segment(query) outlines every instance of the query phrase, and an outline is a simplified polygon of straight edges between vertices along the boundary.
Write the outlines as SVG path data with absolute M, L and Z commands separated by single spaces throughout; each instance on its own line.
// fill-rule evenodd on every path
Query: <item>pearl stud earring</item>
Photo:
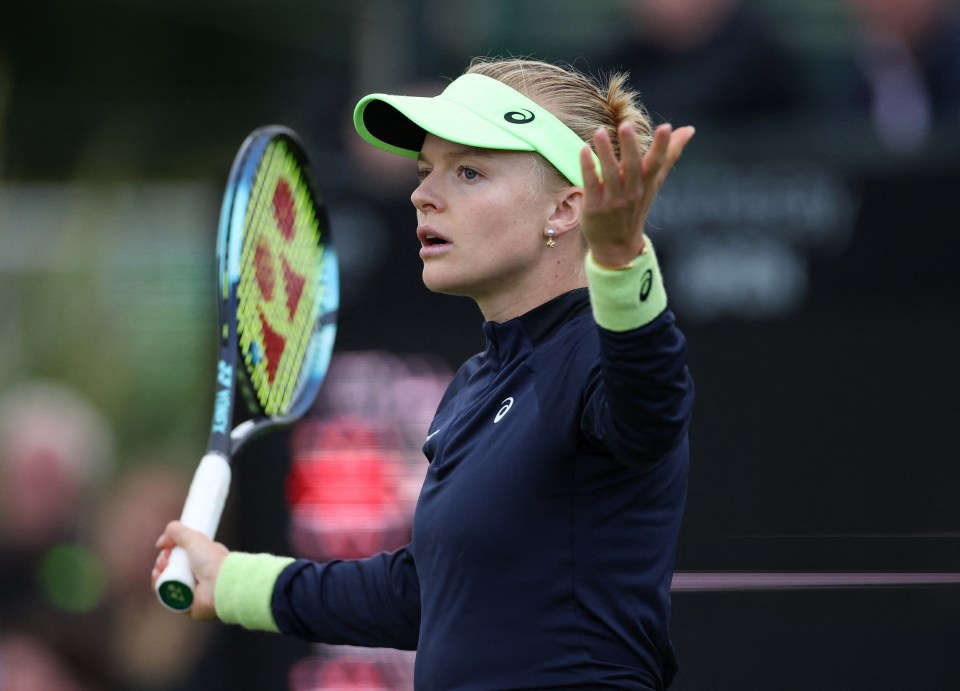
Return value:
M 556 232 L 553 228 L 548 228 L 545 232 L 546 237 L 548 238 L 546 244 L 549 249 L 553 249 L 556 245 L 555 238 Z

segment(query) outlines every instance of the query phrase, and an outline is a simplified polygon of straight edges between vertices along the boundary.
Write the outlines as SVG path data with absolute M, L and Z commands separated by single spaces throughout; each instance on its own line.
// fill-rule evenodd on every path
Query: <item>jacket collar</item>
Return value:
M 492 349 L 496 351 L 512 350 L 510 344 L 516 344 L 518 339 L 525 337 L 534 347 L 552 336 L 566 323 L 577 317 L 590 312 L 589 292 L 587 288 L 578 288 L 558 296 L 513 319 L 501 323 L 485 322 L 483 328 L 487 341 L 487 350 Z

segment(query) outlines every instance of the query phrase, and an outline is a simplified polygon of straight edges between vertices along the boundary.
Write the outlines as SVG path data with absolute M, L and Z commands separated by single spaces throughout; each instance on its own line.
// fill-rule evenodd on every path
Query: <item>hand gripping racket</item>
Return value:
M 281 126 L 266 126 L 253 131 L 243 143 L 234 161 L 223 200 L 217 240 L 219 347 L 212 426 L 207 451 L 195 472 L 180 521 L 214 539 L 229 490 L 233 458 L 248 440 L 271 427 L 292 423 L 310 408 L 326 374 L 334 345 L 339 297 L 339 272 L 326 211 L 312 178 L 303 147 L 295 133 Z M 184 549 L 176 547 L 155 586 L 160 601 L 175 612 L 191 609 L 195 582 Z M 242 389 L 248 415 L 233 428 L 235 392 Z

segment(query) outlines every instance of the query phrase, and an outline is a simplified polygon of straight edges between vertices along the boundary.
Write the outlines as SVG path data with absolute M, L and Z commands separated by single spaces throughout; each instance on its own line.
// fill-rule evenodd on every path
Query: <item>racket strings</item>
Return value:
M 287 255 L 281 263 L 285 288 L 285 304 L 290 322 L 294 322 L 294 329 L 288 334 L 287 349 L 289 354 L 280 361 L 281 369 L 275 372 L 270 403 L 286 408 L 294 394 L 314 322 L 315 310 L 311 309 L 298 310 L 300 303 L 315 296 L 306 288 L 317 286 L 317 280 L 307 281 L 310 272 L 317 266 L 318 246 L 316 215 L 305 184 L 301 179 L 301 171 L 292 158 L 288 156 L 291 166 L 289 182 L 282 177 L 277 180 L 272 201 L 272 209 L 277 228 L 289 244 L 298 234 L 297 220 L 306 212 L 305 227 L 312 231 L 309 242 L 295 242 L 287 247 Z M 294 267 L 299 265 L 304 274 L 297 273 Z M 277 304 L 277 310 L 282 313 L 283 305 Z M 307 237 L 299 233 L 301 240 Z
M 281 415 L 287 413 L 295 399 L 322 298 L 323 247 L 318 214 L 297 159 L 282 141 L 274 141 L 267 147 L 253 183 L 245 223 L 238 297 L 237 321 L 241 352 L 258 403 L 268 415 Z
M 276 256 L 284 251 L 273 236 L 272 250 L 267 248 L 262 239 L 257 243 L 257 251 L 262 257 L 266 254 L 272 265 L 267 264 L 267 282 L 259 281 L 262 296 L 267 300 L 259 305 L 258 313 L 265 366 L 264 370 L 253 370 L 261 405 L 272 414 L 285 412 L 292 398 L 300 365 L 303 359 L 306 339 L 304 326 L 309 325 L 309 319 L 303 316 L 297 321 L 297 308 L 304 297 L 303 292 L 306 285 L 306 278 L 297 274 L 291 267 L 294 252 L 288 247 L 278 263 Z M 270 224 L 262 225 L 272 211 L 277 229 L 287 242 L 294 237 L 295 218 L 288 184 L 280 177 L 275 187 L 269 175 L 263 191 L 275 190 L 272 200 L 261 194 L 259 213 L 260 227 L 270 232 Z M 274 282 L 282 288 L 282 294 L 271 295 Z M 252 254 L 262 274 L 265 259 L 257 260 L 257 254 Z M 289 326 L 280 334 L 273 327 Z M 288 314 L 284 317 L 284 307 Z

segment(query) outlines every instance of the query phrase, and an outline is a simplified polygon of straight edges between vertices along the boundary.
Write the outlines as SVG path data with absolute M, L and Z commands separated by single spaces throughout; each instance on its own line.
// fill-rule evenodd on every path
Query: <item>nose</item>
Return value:
M 440 207 L 439 196 L 430 181 L 430 175 L 420 181 L 419 185 L 415 188 L 410 197 L 411 201 L 417 210 L 421 212 L 425 212 L 429 210 L 435 210 Z

